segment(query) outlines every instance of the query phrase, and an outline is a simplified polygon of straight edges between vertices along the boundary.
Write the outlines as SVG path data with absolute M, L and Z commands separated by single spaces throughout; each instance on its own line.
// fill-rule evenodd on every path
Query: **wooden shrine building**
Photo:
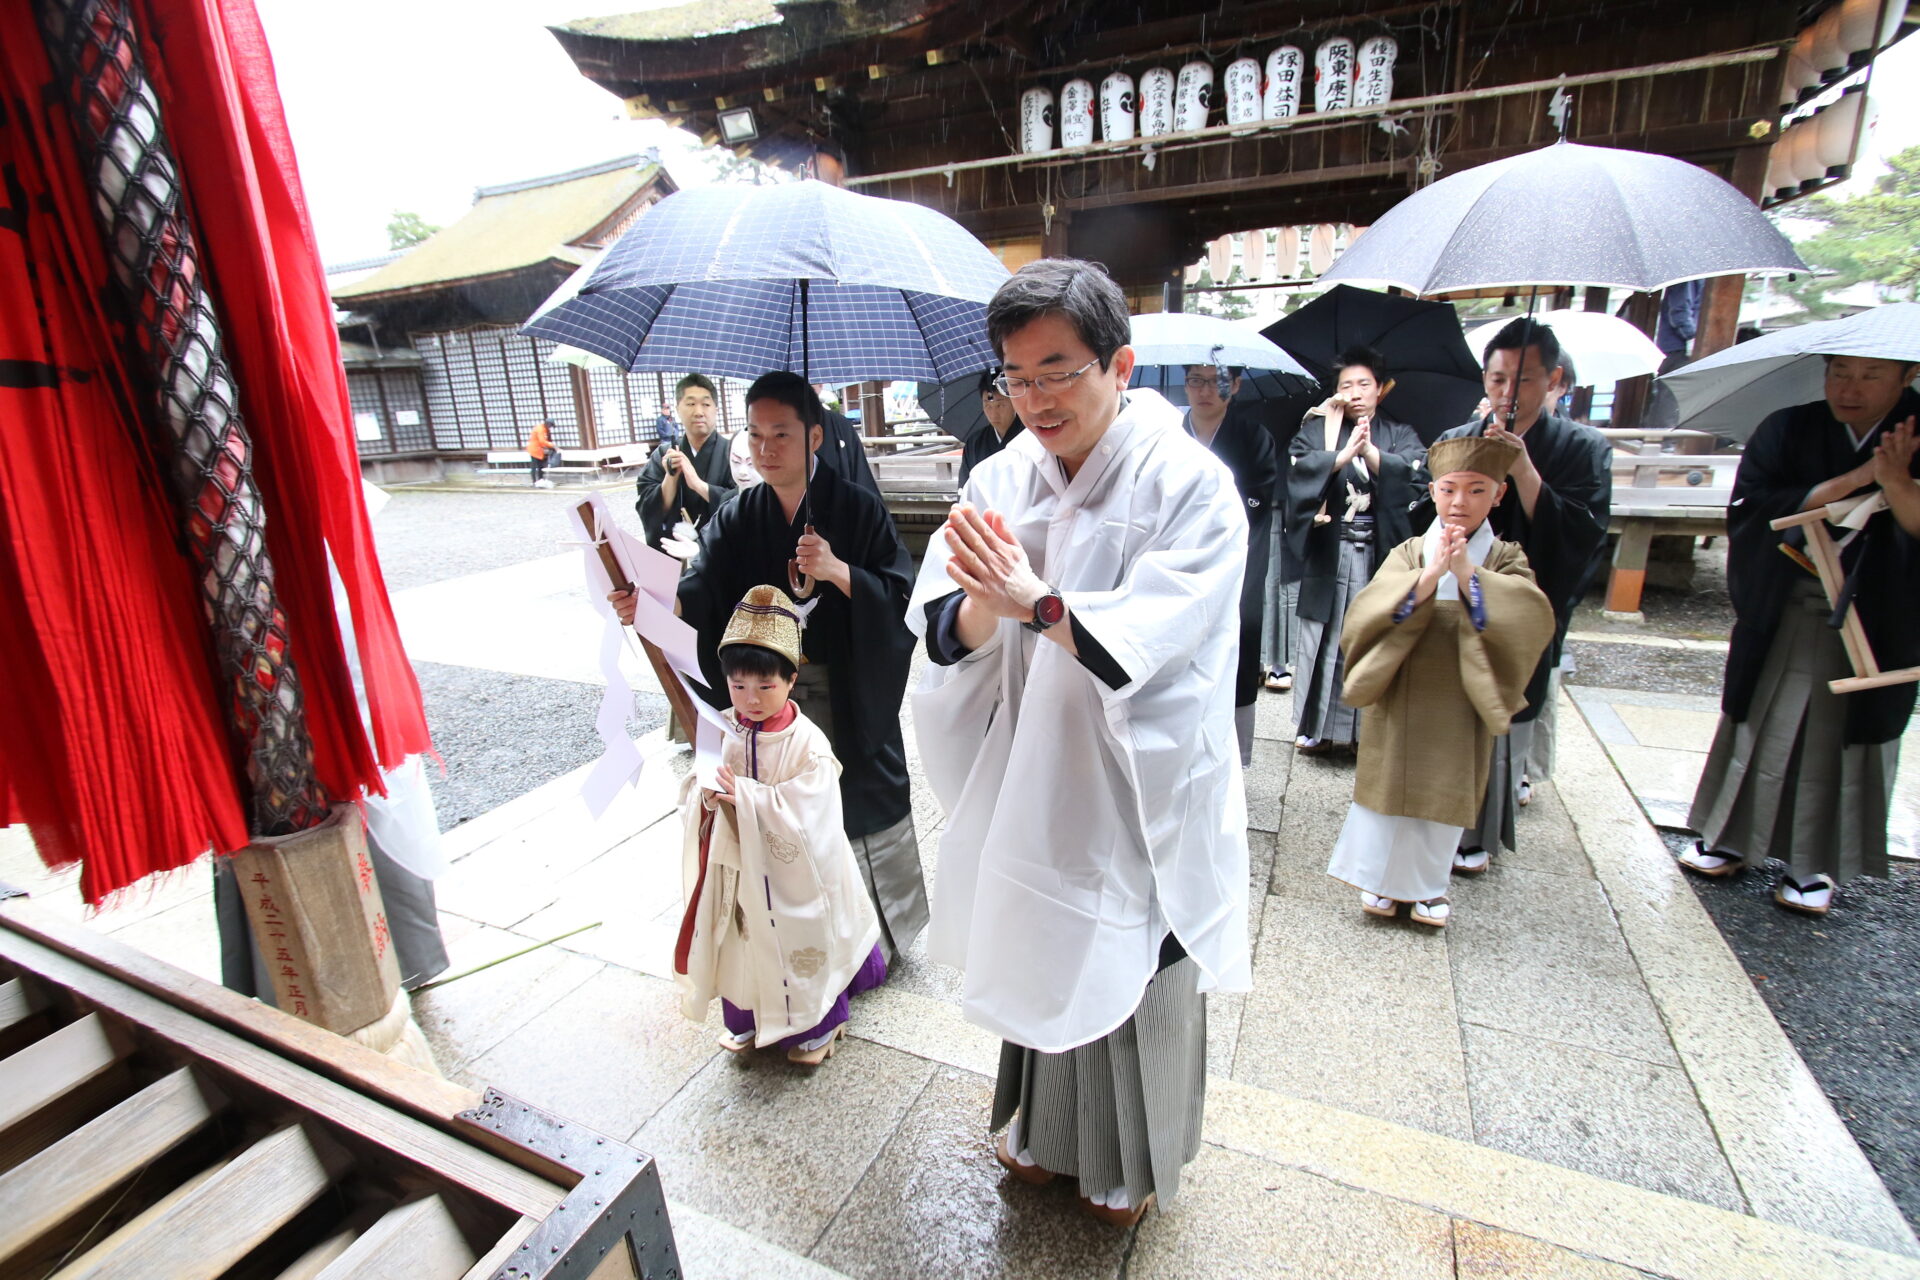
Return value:
M 625 100 L 632 115 L 663 118 L 764 161 L 796 169 L 823 147 L 846 164 L 848 187 L 934 206 L 960 221 L 1015 265 L 1047 252 L 1099 259 L 1147 310 L 1216 236 L 1258 228 L 1336 223 L 1365 226 L 1421 184 L 1555 139 L 1558 115 L 1570 140 L 1664 152 L 1710 168 L 1756 199 L 1775 194 L 1768 168 L 1796 100 L 1863 63 L 1899 29 L 1906 0 L 1429 0 L 1284 0 L 1131 0 L 1127 3 L 984 0 L 699 0 L 694 4 L 569 23 L 552 31 L 584 75 Z M 1235 93 L 1271 90 L 1268 57 L 1283 45 L 1299 49 L 1305 82 L 1290 114 L 1226 115 Z M 1148 91 L 1196 62 L 1212 82 L 1211 101 L 1168 125 Z M 1378 78 L 1316 103 L 1315 67 L 1365 79 L 1354 58 L 1380 36 L 1394 47 L 1384 102 Z M 1708 291 L 1701 351 L 1732 340 L 1740 288 L 1731 280 Z M 1851 164 L 1861 117 L 1858 102 L 1825 140 L 1841 152 L 1786 193 L 1815 189 Z M 1137 91 L 1123 104 L 1102 101 L 1114 85 Z M 1122 104 L 1138 120 L 1109 122 L 1103 111 Z M 1827 65 L 1808 81 L 1808 58 Z
M 561 449 L 583 455 L 613 446 L 650 444 L 657 416 L 670 398 L 673 376 L 627 373 L 600 360 L 583 367 L 554 360 L 554 343 L 519 333 L 521 324 L 567 279 L 676 186 L 656 156 L 627 156 L 573 171 L 479 189 L 467 214 L 413 248 L 364 263 L 347 264 L 330 275 L 362 462 L 370 476 L 388 481 L 438 476 L 452 462 L 464 467 L 496 452 L 521 457 L 532 426 L 549 419 Z M 739 409 L 737 387 L 721 404 L 734 417 Z

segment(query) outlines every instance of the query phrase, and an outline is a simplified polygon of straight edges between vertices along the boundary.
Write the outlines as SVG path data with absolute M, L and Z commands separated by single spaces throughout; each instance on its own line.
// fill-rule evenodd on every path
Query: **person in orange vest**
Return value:
M 531 459 L 532 484 L 536 487 L 553 488 L 553 482 L 544 478 L 546 468 L 557 463 L 559 452 L 552 439 L 552 422 L 544 420 L 533 429 L 527 448 Z

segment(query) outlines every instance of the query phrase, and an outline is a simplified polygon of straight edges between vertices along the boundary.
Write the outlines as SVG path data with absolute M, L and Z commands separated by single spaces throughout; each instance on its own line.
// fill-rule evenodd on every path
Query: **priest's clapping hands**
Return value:
M 1903 422 L 1884 430 L 1875 448 L 1871 463 L 1873 482 L 1879 486 L 1895 518 L 1911 537 L 1920 538 L 1920 491 L 1911 474 L 1912 461 L 1920 447 L 1920 435 L 1916 435 L 1916 419 L 1910 416 Z
M 950 553 L 946 572 L 965 593 L 956 629 L 961 643 L 970 649 L 980 647 L 992 635 L 1001 617 L 1025 623 L 1033 618 L 1033 606 L 1050 589 L 1032 570 L 1023 546 L 1011 534 L 1002 515 L 994 511 L 981 512 L 963 502 L 952 509 L 944 533 Z M 1070 627 L 1056 624 L 1045 633 L 1073 652 Z

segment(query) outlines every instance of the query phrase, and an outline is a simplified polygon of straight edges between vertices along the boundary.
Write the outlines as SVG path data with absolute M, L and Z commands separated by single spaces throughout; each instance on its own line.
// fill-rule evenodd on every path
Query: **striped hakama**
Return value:
M 1784 608 L 1744 722 L 1721 716 L 1688 820 L 1711 852 L 1740 857 L 1750 866 L 1778 857 L 1803 881 L 1823 872 L 1841 883 L 1860 875 L 1887 875 L 1887 834 L 1900 741 L 1845 745 L 1845 698 L 1830 691 L 1828 681 L 1853 675 L 1839 634 L 1825 624 L 1830 609 L 1821 586 L 1810 580 L 1796 584 Z
M 1008 1146 L 1053 1173 L 1079 1178 L 1082 1195 L 1103 1199 L 1124 1188 L 1127 1205 L 1138 1206 L 1152 1193 L 1163 1208 L 1177 1194 L 1181 1168 L 1199 1152 L 1205 1091 L 1206 1022 L 1204 998 L 1197 989 L 1199 968 L 1190 957 L 1183 957 L 1154 975 L 1132 1017 L 1105 1037 L 1063 1053 L 1044 1053 L 1003 1042 L 991 1122 L 993 1130 L 1017 1118 Z
M 1279 520 L 1274 520 L 1270 536 L 1270 553 L 1266 574 L 1260 655 L 1262 667 L 1267 671 L 1279 671 L 1292 665 L 1295 659 L 1299 584 L 1297 573 L 1292 581 L 1284 581 L 1287 575 L 1283 567 L 1284 549 L 1284 531 Z
M 1295 624 L 1296 646 L 1294 693 L 1297 736 L 1341 743 L 1357 743 L 1359 735 L 1359 712 L 1340 698 L 1345 673 L 1340 638 L 1348 606 L 1373 577 L 1373 533 L 1371 523 L 1343 527 L 1339 540 L 1330 615 L 1324 622 L 1298 616 Z
M 1491 855 L 1516 847 L 1515 830 L 1518 785 L 1532 747 L 1535 725 L 1529 721 L 1512 723 L 1509 734 L 1494 737 L 1487 784 L 1477 824 L 1463 830 L 1459 840 L 1460 850 L 1483 849 Z

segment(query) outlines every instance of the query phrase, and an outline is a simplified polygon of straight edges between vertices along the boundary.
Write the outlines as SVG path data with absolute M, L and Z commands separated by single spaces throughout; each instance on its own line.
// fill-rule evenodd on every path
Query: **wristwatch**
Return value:
M 1043 633 L 1060 622 L 1064 618 L 1066 609 L 1064 600 L 1057 590 L 1049 586 L 1044 594 L 1033 603 L 1033 618 L 1020 624 L 1035 633 Z

